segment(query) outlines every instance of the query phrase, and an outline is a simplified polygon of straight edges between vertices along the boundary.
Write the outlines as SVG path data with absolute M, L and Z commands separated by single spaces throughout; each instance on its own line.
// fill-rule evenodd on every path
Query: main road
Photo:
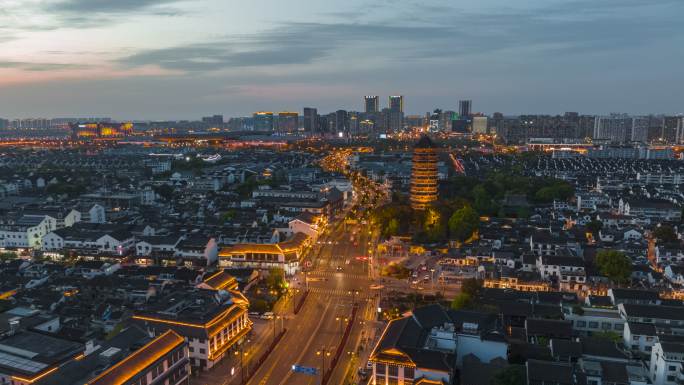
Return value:
M 310 271 L 299 275 L 294 286 L 300 289 L 300 295 L 308 287 L 309 293 L 305 303 L 297 315 L 293 315 L 291 310 L 286 317 L 285 326 L 288 330 L 284 337 L 248 383 L 253 385 L 317 384 L 321 382 L 321 372 L 330 370 L 330 364 L 342 340 L 347 323 L 352 323 L 352 330 L 328 384 L 342 384 L 348 373 L 355 373 L 359 362 L 358 355 L 361 338 L 374 324 L 372 320 L 376 303 L 370 288 L 372 281 L 369 275 L 368 263 L 362 257 L 367 256 L 370 235 L 367 226 L 355 225 L 346 228 L 342 222 L 338 222 L 326 235 L 322 236 L 312 258 L 314 266 Z M 319 375 L 313 376 L 291 371 L 294 364 L 318 369 Z M 352 321 L 352 310 L 355 303 L 358 307 L 356 318 Z M 369 346 L 363 346 L 361 352 L 367 351 Z

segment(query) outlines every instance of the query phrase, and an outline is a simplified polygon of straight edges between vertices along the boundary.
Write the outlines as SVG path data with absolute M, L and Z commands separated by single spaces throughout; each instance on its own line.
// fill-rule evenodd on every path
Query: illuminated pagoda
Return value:
M 412 170 L 410 190 L 410 195 L 411 205 L 414 210 L 424 210 L 432 202 L 437 200 L 438 196 L 438 181 L 437 154 L 435 145 L 428 136 L 424 136 L 415 144 L 412 161 Z

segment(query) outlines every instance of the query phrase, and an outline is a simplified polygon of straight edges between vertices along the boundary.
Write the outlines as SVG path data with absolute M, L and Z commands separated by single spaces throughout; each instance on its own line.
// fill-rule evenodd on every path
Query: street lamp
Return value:
M 241 382 L 244 383 L 245 372 L 243 362 L 243 357 L 247 357 L 248 353 L 243 351 L 243 349 L 241 345 L 239 352 L 237 349 L 234 353 L 235 355 L 240 357 L 240 364 L 241 378 Z
M 343 327 L 345 323 L 349 321 L 350 320 L 346 317 L 339 316 L 338 318 L 337 316 L 335 320 L 339 322 L 340 324 L 340 334 L 343 334 Z
M 435 269 L 433 268 L 431 268 L 431 288 L 434 292 L 434 275 Z
M 275 315 L 273 318 L 273 342 L 275 342 L 276 334 L 276 320 L 281 320 L 281 331 L 284 327 L 284 316 L 279 315 Z
M 292 291 L 292 295 L 293 309 L 293 314 L 297 313 L 296 312 L 296 295 L 299 291 L 299 289 L 298 288 L 294 289 L 293 287 Z
M 325 357 L 328 356 L 328 358 L 331 354 L 331 351 L 326 349 L 321 349 L 316 352 L 316 355 L 321 357 L 322 368 L 321 375 L 321 384 L 323 384 L 325 376 Z
M 355 299 L 358 294 L 359 296 L 359 291 L 353 290 L 349 291 L 348 292 L 349 295 L 353 295 L 353 303 L 356 303 L 356 299 Z

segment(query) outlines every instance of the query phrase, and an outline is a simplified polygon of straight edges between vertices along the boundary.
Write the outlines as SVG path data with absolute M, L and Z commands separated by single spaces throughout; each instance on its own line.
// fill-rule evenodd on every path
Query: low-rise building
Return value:
M 192 367 L 202 370 L 210 369 L 227 356 L 243 339 L 252 327 L 252 323 L 249 319 L 247 313 L 249 303 L 243 295 L 235 291 L 224 291 L 197 289 L 190 291 L 183 291 L 173 292 L 148 303 L 144 309 L 136 313 L 133 317 L 133 321 L 145 328 L 155 335 L 161 335 L 170 329 L 182 336 L 188 341 L 190 358 Z

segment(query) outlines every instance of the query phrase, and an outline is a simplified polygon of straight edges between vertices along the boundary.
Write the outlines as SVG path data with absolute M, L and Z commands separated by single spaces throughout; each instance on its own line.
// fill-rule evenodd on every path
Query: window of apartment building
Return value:
M 381 373 L 384 375 L 385 371 L 386 371 L 385 364 L 379 363 L 377 363 L 376 366 L 376 372 Z
M 413 379 L 415 375 L 415 369 L 411 367 L 404 367 L 404 378 L 407 379 Z
M 609 330 L 613 327 L 612 326 L 610 323 L 604 322 L 600 325 L 603 327 L 601 328 L 605 330 Z
M 634 335 L 632 338 L 633 341 L 638 341 L 640 337 L 638 335 Z
M 577 322 L 576 326 L 581 328 L 586 327 L 586 321 L 577 321 Z
M 676 366 L 672 365 L 669 365 L 668 367 L 668 371 L 674 371 L 676 370 Z
M 598 328 L 599 327 L 599 323 L 594 321 L 591 321 L 588 323 L 588 327 L 594 329 Z
M 620 331 L 624 329 L 624 325 L 622 324 L 614 324 L 614 330 L 619 331 Z
M 388 368 L 389 372 L 389 376 L 392 376 L 397 377 L 398 375 L 398 366 L 394 365 L 389 365 Z

